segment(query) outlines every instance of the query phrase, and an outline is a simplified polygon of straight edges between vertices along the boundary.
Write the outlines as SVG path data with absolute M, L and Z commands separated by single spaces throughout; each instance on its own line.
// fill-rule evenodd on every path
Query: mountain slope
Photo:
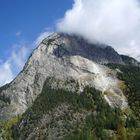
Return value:
M 124 93 L 127 97 L 130 108 L 126 108 L 121 110 L 118 108 L 111 108 L 107 103 L 103 97 L 102 92 L 98 91 L 93 88 L 86 87 L 83 92 L 79 95 L 75 93 L 66 91 L 61 89 L 53 90 L 48 86 L 48 82 L 44 84 L 44 87 L 41 94 L 36 100 L 31 108 L 29 108 L 23 116 L 22 120 L 16 125 L 14 131 L 14 135 L 15 139 L 35 139 L 33 138 L 40 139 L 49 139 L 54 140 L 58 139 L 69 140 L 92 140 L 96 139 L 109 140 L 119 139 L 128 140 L 139 140 L 140 136 L 140 118 L 139 114 L 140 110 L 140 95 L 139 97 L 140 90 L 139 85 L 140 77 L 139 72 L 140 74 L 140 68 L 136 67 L 119 65 L 113 64 L 109 64 L 109 67 L 113 69 L 120 69 L 121 73 L 118 71 L 118 78 L 125 81 L 126 86 L 124 90 Z
M 60 33 L 55 33 L 42 41 L 40 45 L 34 50 L 21 73 L 9 84 L 0 88 L 0 121 L 7 121 L 1 125 L 0 134 L 2 131 L 2 137 L 7 138 L 4 134 L 10 131 L 10 135 L 14 134 L 15 139 L 40 139 L 45 138 L 55 140 L 56 138 L 63 139 L 70 135 L 73 137 L 73 132 L 80 128 L 79 135 L 82 135 L 85 127 L 88 127 L 88 133 L 94 132 L 94 136 L 98 138 L 105 139 L 103 138 L 110 139 L 106 136 L 110 132 L 109 136 L 110 138 L 114 137 L 119 129 L 117 123 L 121 125 L 121 129 L 125 127 L 127 118 L 135 118 L 137 114 L 131 113 L 133 109 L 130 104 L 129 99 L 126 93 L 126 90 L 128 86 L 124 81 L 128 79 L 122 79 L 118 77 L 118 73 L 124 73 L 118 68 L 109 68 L 108 64 L 120 65 L 125 68 L 131 66 L 138 66 L 139 62 L 138 62 L 132 58 L 122 56 L 117 53 L 112 47 L 100 44 L 91 44 L 82 38 L 77 36 Z M 89 122 L 92 115 L 92 123 L 97 123 L 95 126 L 91 125 L 87 126 L 87 122 Z M 13 121 L 18 124 L 14 128 L 14 132 L 11 132 L 13 125 Z M 100 135 L 98 131 L 102 125 Z M 101 118 L 101 120 L 97 124 L 98 118 Z M 114 123 L 115 115 L 117 120 Z M 140 120 L 133 119 L 134 122 Z M 95 131 L 91 130 L 94 128 L 96 129 Z M 19 114 L 20 117 L 16 118 Z M 8 125 L 8 127 L 4 127 Z
M 116 82 L 107 82 L 112 79 L 110 78 L 115 76 L 114 72 L 111 72 L 112 76 L 109 78 L 108 74 L 110 70 L 98 64 L 108 63 L 112 63 L 125 64 L 122 60 L 120 55 L 112 48 L 107 46 L 108 47 L 98 44 L 96 45 L 87 43 L 87 41 L 79 37 L 73 36 L 68 35 L 60 33 L 56 33 L 46 39 L 44 39 L 37 49 L 34 50 L 31 56 L 25 66 L 23 70 L 17 77 L 17 78 L 8 85 L 7 88 L 2 89 L 0 93 L 0 120 L 7 119 L 13 117 L 18 114 L 22 114 L 32 103 L 41 92 L 44 83 L 47 77 L 54 77 L 59 80 L 63 80 L 64 81 L 68 79 L 79 80 L 80 87 L 82 91 L 82 87 L 86 84 L 94 85 L 98 85 L 104 81 L 105 86 L 110 86 L 114 85 L 118 83 L 116 79 Z M 91 77 L 96 77 L 93 75 L 98 75 L 96 81 L 92 80 Z M 69 87 L 67 87 L 71 90 L 76 90 Z M 102 87 L 96 87 L 99 89 Z M 100 72 L 97 71 L 100 69 Z M 102 75 L 101 70 L 103 73 Z M 87 78 L 87 80 L 84 79 Z M 102 80 L 102 82 L 99 81 Z M 103 90 L 105 89 L 100 89 Z
M 33 138 L 40 139 L 49 139 L 54 140 L 58 139 L 63 139 L 78 129 L 83 130 L 81 129 L 85 129 L 86 121 L 91 122 L 88 121 L 93 121 L 90 125 L 88 129 L 90 130 L 93 127 L 95 127 L 95 135 L 100 135 L 100 137 L 103 137 L 103 129 L 113 129 L 117 130 L 117 125 L 118 121 L 120 118 L 116 115 L 115 111 L 111 108 L 109 106 L 102 97 L 102 93 L 92 88 L 85 88 L 85 89 L 80 95 L 76 95 L 78 94 L 72 92 L 68 92 L 64 90 L 54 90 L 50 89 L 44 85 L 44 88 L 41 94 L 34 103 L 32 107 L 28 109 L 26 113 L 23 116 L 22 121 L 20 121 L 20 123 L 15 126 L 14 133 L 15 139 L 35 139 Z M 105 121 L 104 118 L 109 119 L 109 121 Z M 100 128 L 100 132 L 98 132 L 99 130 Z M 91 118 L 91 120 L 88 119 Z M 96 119 L 99 118 L 101 119 Z

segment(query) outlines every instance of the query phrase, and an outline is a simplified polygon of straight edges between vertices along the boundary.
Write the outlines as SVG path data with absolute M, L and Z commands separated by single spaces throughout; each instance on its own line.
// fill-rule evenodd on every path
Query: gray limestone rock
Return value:
M 109 46 L 107 46 L 100 44 L 91 44 L 82 38 L 73 35 L 69 35 L 61 33 L 55 33 L 42 41 L 38 47 L 34 50 L 24 67 L 20 74 L 9 84 L 5 86 L 0 88 L 0 120 L 4 120 L 9 119 L 19 114 L 22 114 L 29 107 L 30 107 L 38 95 L 41 93 L 44 83 L 49 76 L 53 78 L 52 82 L 47 81 L 49 85 L 53 88 L 63 88 L 68 90 L 80 92 L 87 86 L 91 86 L 95 88 L 104 92 L 111 89 L 118 88 L 119 90 L 119 81 L 116 76 L 116 72 L 101 64 L 112 63 L 125 64 L 121 57 L 114 49 Z M 114 101 L 113 97 L 117 97 L 114 95 L 110 97 L 106 96 L 106 100 L 115 108 L 115 104 L 120 107 L 126 107 L 127 103 L 126 98 L 121 94 L 113 92 L 113 94 L 117 94 L 118 99 L 117 103 L 111 103 L 109 102 Z M 74 83 L 70 83 L 66 85 L 65 84 L 66 81 L 75 81 Z M 77 88 L 78 83 L 78 90 Z

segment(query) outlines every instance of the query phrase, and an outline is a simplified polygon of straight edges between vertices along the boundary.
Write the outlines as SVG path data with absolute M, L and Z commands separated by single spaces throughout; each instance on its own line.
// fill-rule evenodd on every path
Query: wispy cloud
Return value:
M 4 84 L 8 83 L 13 80 L 16 76 L 22 69 L 24 65 L 27 60 L 29 55 L 35 47 L 36 47 L 40 44 L 42 40 L 54 32 L 48 31 L 43 31 L 45 32 L 40 33 L 38 37 L 37 36 L 36 40 L 29 44 L 24 41 L 20 41 L 19 43 L 15 44 L 10 48 L 13 48 L 9 50 L 11 50 L 9 56 L 5 61 L 1 60 L 0 61 L 0 74 L 1 72 L 0 79 L 0 86 L 4 85 Z M 46 29 L 48 30 L 48 28 Z
M 15 36 L 16 34 L 16 38 L 17 37 L 21 36 L 22 32 L 21 31 L 17 31 L 19 32 L 16 32 Z
M 138 0 L 74 0 L 74 3 L 72 9 L 68 10 L 65 14 L 64 18 L 60 20 L 59 21 L 57 25 L 59 31 L 80 35 L 92 42 L 98 41 L 106 44 L 111 45 L 120 53 L 130 55 L 138 59 L 138 55 L 140 55 L 140 29 L 139 31 L 140 23 L 140 4 Z
M 13 48 L 12 51 L 7 59 L 8 60 L 2 61 L 1 59 L 0 66 L 0 74 L 1 72 L 0 79 L 0 86 L 4 85 L 4 84 L 8 83 L 14 79 L 16 75 L 20 72 L 23 67 L 28 56 L 27 46 L 24 45 L 26 44 L 20 43 L 16 44 L 11 48 Z
M 28 45 L 23 43 L 24 42 L 19 42 L 21 43 L 15 44 L 13 46 L 14 49 L 12 51 L 10 56 L 8 60 L 11 64 L 12 66 L 12 70 L 15 76 L 21 69 L 22 69 L 29 55 L 30 51 L 28 47 L 29 47 Z
M 10 82 L 13 78 L 14 77 L 11 69 L 11 64 L 7 61 L 3 63 L 0 63 L 0 74 L 1 72 L 0 79 L 0 86 L 4 85 L 5 84 Z

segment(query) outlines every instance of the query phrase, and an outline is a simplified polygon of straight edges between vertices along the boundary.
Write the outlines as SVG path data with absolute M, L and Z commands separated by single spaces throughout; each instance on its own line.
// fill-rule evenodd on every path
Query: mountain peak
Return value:
M 111 107 L 116 107 L 125 108 L 127 105 L 127 101 L 121 90 L 119 86 L 120 80 L 117 79 L 116 72 L 101 64 L 114 63 L 121 64 L 125 64 L 122 58 L 112 47 L 99 44 L 92 44 L 87 41 L 81 37 L 74 35 L 70 35 L 62 33 L 55 33 L 42 41 L 38 47 L 34 50 L 24 68 L 20 74 L 5 88 L 1 88 L 0 93 L 0 120 L 12 118 L 16 115 L 21 114 L 31 105 L 41 92 L 46 79 L 53 79 L 52 82 L 48 82 L 48 86 L 55 89 L 65 89 L 69 91 L 77 92 L 79 93 L 83 91 L 86 86 L 93 87 L 103 92 L 108 92 L 108 94 L 103 96 Z
M 79 36 L 74 35 L 70 35 L 62 33 L 56 33 L 51 36 L 43 40 L 42 43 L 46 44 L 47 45 L 57 45 L 57 47 L 52 49 L 54 51 L 54 55 L 55 55 L 58 57 L 71 56 L 78 55 L 94 61 L 101 64 L 112 63 L 124 64 L 120 55 L 111 47 L 106 45 L 100 44 L 95 43 L 95 44 L 90 43 L 86 40 L 83 38 Z

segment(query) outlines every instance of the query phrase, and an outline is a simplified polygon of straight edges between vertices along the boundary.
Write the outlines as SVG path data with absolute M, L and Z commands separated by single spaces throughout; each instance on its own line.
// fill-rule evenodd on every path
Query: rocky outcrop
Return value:
M 116 78 L 116 72 L 101 64 L 112 63 L 125 64 L 122 58 L 114 49 L 109 46 L 98 44 L 91 44 L 87 42 L 87 41 L 80 37 L 59 33 L 56 33 L 51 36 L 43 40 L 41 44 L 34 50 L 24 68 L 20 74 L 10 84 L 5 87 L 2 87 L 0 91 L 0 120 L 5 120 L 14 117 L 15 115 L 22 114 L 28 107 L 32 105 L 32 104 L 36 98 L 41 92 L 44 83 L 48 77 L 52 77 L 54 79 L 52 83 L 48 82 L 52 88 L 63 88 L 69 90 L 80 92 L 87 86 L 95 87 L 97 89 L 103 92 L 103 93 L 107 92 L 109 93 L 105 95 L 103 94 L 107 102 L 113 107 L 118 107 L 122 108 L 127 107 L 127 101 L 121 90 L 119 86 L 120 81 Z M 67 84 L 67 87 L 64 83 L 67 81 L 71 81 L 71 80 L 76 82 L 73 84 Z M 78 89 L 76 89 L 75 83 L 78 83 Z
M 138 61 L 131 57 L 123 55 L 121 55 L 123 62 L 127 65 L 137 66 L 140 67 L 140 63 Z

